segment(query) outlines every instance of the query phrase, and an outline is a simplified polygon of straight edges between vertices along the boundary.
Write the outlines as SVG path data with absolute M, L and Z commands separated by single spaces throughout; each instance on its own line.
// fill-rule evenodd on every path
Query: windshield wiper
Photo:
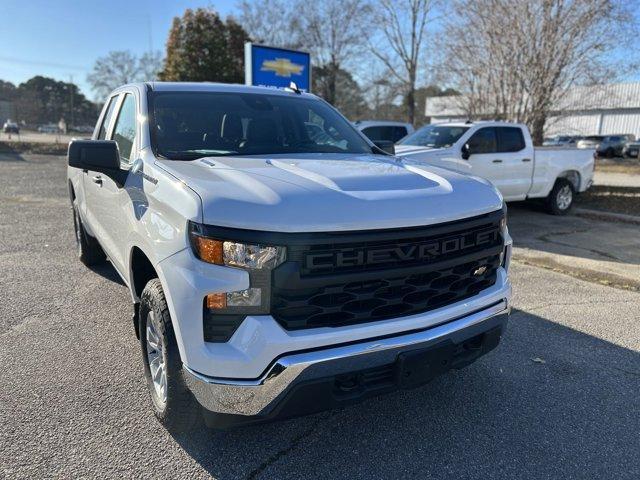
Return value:
M 213 156 L 207 154 L 192 152 L 187 152 L 165 153 L 157 152 L 157 156 L 164 159 L 173 160 L 195 160 L 209 156 Z

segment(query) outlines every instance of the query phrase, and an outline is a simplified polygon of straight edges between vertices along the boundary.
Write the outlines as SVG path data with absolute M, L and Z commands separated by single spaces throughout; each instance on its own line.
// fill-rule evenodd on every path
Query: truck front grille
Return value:
M 487 215 L 431 227 L 338 234 L 330 234 L 330 243 L 323 242 L 323 233 L 315 236 L 311 244 L 296 244 L 287 246 L 287 261 L 274 271 L 272 281 L 271 314 L 287 330 L 322 327 L 336 327 L 417 314 L 445 306 L 470 297 L 493 285 L 496 281 L 503 244 L 499 226 L 504 213 L 499 211 Z

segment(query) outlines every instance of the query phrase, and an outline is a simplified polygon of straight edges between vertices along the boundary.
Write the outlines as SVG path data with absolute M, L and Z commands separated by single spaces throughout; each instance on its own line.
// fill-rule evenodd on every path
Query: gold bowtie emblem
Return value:
M 292 74 L 300 74 L 305 66 L 293 63 L 289 59 L 285 58 L 277 58 L 274 60 L 265 60 L 262 64 L 261 71 L 273 71 L 277 76 L 286 77 L 291 77 Z
M 487 267 L 483 265 L 473 270 L 472 275 L 475 276 L 480 276 L 484 274 L 487 270 Z

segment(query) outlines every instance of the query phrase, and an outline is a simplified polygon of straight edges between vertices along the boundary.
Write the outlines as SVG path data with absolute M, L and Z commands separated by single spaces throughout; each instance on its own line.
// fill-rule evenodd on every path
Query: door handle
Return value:
M 526 158 L 522 159 L 522 162 L 529 162 L 532 160 L 529 158 Z
M 97 185 L 101 187 L 103 182 L 102 177 L 99 175 L 92 177 L 92 181 L 97 184 Z
M 500 159 L 495 159 L 491 162 L 494 163 L 502 163 L 502 160 Z

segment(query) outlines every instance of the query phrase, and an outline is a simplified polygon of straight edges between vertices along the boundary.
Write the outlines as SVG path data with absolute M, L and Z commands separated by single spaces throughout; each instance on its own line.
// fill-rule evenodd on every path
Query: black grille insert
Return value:
M 321 233 L 308 244 L 297 243 L 287 246 L 287 261 L 273 272 L 271 308 L 272 316 L 285 328 L 290 330 L 331 326 L 335 327 L 416 314 L 435 309 L 468 298 L 493 285 L 496 280 L 503 243 L 499 228 L 503 212 L 499 212 L 439 226 L 404 230 L 351 233 L 347 242 L 335 233 L 325 244 Z M 428 253 L 424 255 L 416 254 L 421 248 Z
M 306 291 L 304 296 L 298 289 L 278 288 L 274 290 L 272 305 L 272 314 L 287 329 L 310 328 L 328 326 L 340 326 L 413 314 L 435 309 L 472 296 L 489 287 L 495 283 L 497 270 L 500 265 L 498 254 L 424 274 L 420 273 L 408 275 L 393 275 L 380 280 L 342 283 L 336 278 L 325 285 Z M 484 266 L 482 273 L 476 273 Z

